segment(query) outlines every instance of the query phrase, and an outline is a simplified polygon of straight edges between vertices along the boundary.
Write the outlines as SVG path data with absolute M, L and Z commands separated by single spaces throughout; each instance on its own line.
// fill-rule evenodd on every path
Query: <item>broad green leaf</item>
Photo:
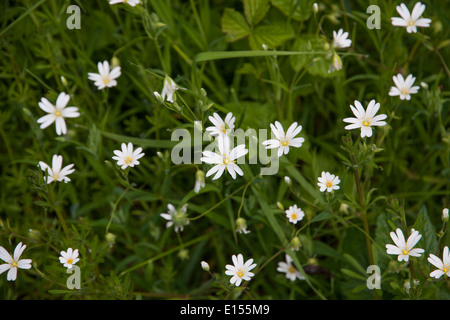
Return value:
M 270 8 L 269 0 L 244 0 L 244 12 L 247 20 L 250 25 L 254 26 L 263 19 L 267 12 Z
M 222 30 L 224 32 L 227 34 L 227 40 L 232 42 L 241 39 L 245 37 L 249 34 L 250 30 L 248 25 L 241 13 L 240 13 L 233 9 L 226 8 L 223 15 L 221 20 Z
M 429 217 L 426 206 L 423 206 L 420 211 L 420 213 L 422 216 L 423 224 L 422 228 L 418 230 L 422 235 L 422 239 L 417 243 L 416 247 L 425 249 L 425 252 L 430 253 L 436 254 L 437 252 L 438 241 L 437 240 L 436 230 Z
M 343 268 L 342 270 L 341 268 L 341 272 L 346 275 L 350 277 L 364 281 L 365 281 L 368 279 L 355 272 L 348 269 Z
M 326 212 L 322 212 L 316 216 L 311 220 L 311 223 L 320 221 L 327 220 L 333 217 L 333 215 L 329 212 L 324 211 Z
M 283 44 L 287 40 L 291 39 L 294 35 L 292 28 L 289 24 L 275 24 L 269 25 L 259 26 L 251 33 L 249 39 L 250 47 L 254 50 L 261 50 L 263 44 L 270 48 L 275 48 Z
M 332 60 L 322 53 L 328 50 L 329 46 L 328 41 L 324 37 L 320 37 L 315 35 L 308 34 L 300 37 L 296 40 L 292 49 L 295 51 L 304 52 L 309 52 L 309 55 L 299 55 L 290 57 L 291 66 L 296 72 L 303 68 L 307 68 L 308 72 L 312 75 L 319 75 L 325 77 L 333 76 L 328 71 Z
M 313 11 L 313 6 L 314 0 L 272 0 L 272 5 L 278 8 L 282 13 L 291 18 L 296 20 L 301 21 L 305 20 L 309 18 Z

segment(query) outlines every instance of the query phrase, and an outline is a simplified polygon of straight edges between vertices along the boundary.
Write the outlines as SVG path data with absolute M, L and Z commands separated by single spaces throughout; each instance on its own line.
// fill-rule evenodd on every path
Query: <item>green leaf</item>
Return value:
M 321 212 L 321 213 L 314 217 L 311 221 L 311 223 L 320 221 L 327 220 L 333 217 L 333 215 L 329 212 Z
M 278 56 L 301 55 L 310 55 L 310 52 L 288 51 L 265 51 L 261 50 L 259 51 L 220 51 L 206 52 L 202 52 L 198 54 L 194 57 L 194 61 L 198 63 L 199 62 L 203 62 L 212 60 L 216 60 L 236 58 L 266 57 L 267 56 Z M 321 52 L 314 52 L 318 55 L 324 55 L 328 53 L 323 51 Z
M 296 20 L 301 21 L 305 20 L 309 18 L 313 11 L 313 6 L 314 0 L 272 0 L 272 5 L 278 8 L 282 13 L 291 18 Z
M 438 242 L 435 228 L 430 219 L 427 210 L 426 206 L 423 206 L 420 211 L 421 215 L 422 213 L 423 227 L 419 231 L 422 235 L 423 238 L 421 240 L 417 246 L 425 249 L 425 252 L 436 254 L 438 249 Z M 422 245 L 419 244 L 422 242 Z
M 245 15 L 249 24 L 253 26 L 255 25 L 263 19 L 267 12 L 270 8 L 269 0 L 244 0 L 244 9 Z
M 263 44 L 270 48 L 275 48 L 281 45 L 286 41 L 292 38 L 294 34 L 292 27 L 288 24 L 274 24 L 272 25 L 266 25 L 257 27 L 250 35 L 249 39 L 250 47 L 254 50 L 261 50 Z
M 346 275 L 350 277 L 364 281 L 368 280 L 367 279 L 361 275 L 355 272 L 348 269 L 343 268 L 342 270 L 341 268 L 341 272 Z
M 160 140 L 145 139 L 132 137 L 101 131 L 101 134 L 106 137 L 110 139 L 115 140 L 119 142 L 127 143 L 130 142 L 141 147 L 146 148 L 144 147 L 157 148 L 171 148 L 178 144 L 182 142 L 183 141 Z
M 231 42 L 236 41 L 245 37 L 249 34 L 250 30 L 248 25 L 241 13 L 240 13 L 233 9 L 226 8 L 222 17 L 221 22 L 223 32 L 227 33 L 227 40 Z
M 294 51 L 305 52 L 309 52 L 309 55 L 299 55 L 290 57 L 291 66 L 296 72 L 305 67 L 311 75 L 319 75 L 325 77 L 329 77 L 333 74 L 328 72 L 332 60 L 328 58 L 321 52 L 327 51 L 329 47 L 328 40 L 323 37 L 310 34 L 303 35 L 305 36 L 297 38 L 292 48 Z

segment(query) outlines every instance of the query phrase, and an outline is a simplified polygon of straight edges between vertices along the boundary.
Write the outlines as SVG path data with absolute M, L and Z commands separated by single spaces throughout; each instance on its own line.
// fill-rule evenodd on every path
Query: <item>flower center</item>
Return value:
M 288 268 L 288 272 L 291 273 L 295 273 L 296 271 L 296 270 L 292 265 Z
M 403 255 L 408 255 L 409 254 L 409 250 L 406 250 L 406 249 L 402 251 Z
M 62 114 L 60 110 L 56 110 L 55 112 L 55 116 L 57 117 L 61 117 Z
M 127 156 L 126 158 L 125 156 L 124 162 L 127 164 L 131 164 L 133 160 L 131 157 Z
M 297 220 L 297 216 L 298 217 L 296 213 L 292 213 L 294 214 L 291 214 L 291 217 L 293 220 Z
M 223 159 L 223 163 L 224 165 L 228 165 L 231 161 L 229 157 L 224 157 Z
M 329 181 L 328 180 L 325 184 L 325 185 L 327 188 L 331 188 L 333 185 L 333 183 Z
M 401 91 L 402 95 L 407 95 L 409 92 L 406 88 L 402 88 Z
M 286 146 L 289 145 L 289 140 L 285 139 L 287 140 L 282 140 L 281 144 L 282 146 Z
M 412 20 L 410 20 L 408 24 L 410 26 L 414 26 L 415 24 L 416 23 Z
M 244 275 L 244 271 L 242 269 L 238 269 L 237 273 L 238 277 L 242 278 Z
M 110 78 L 108 76 L 104 76 L 106 77 L 103 77 L 103 81 L 105 85 L 109 83 L 110 82 Z
M 221 127 L 220 131 L 223 131 L 221 132 L 226 133 L 226 126 L 224 123 Z
M 12 267 L 17 267 L 17 262 L 14 260 L 10 263 Z
M 370 121 L 368 120 L 364 120 L 362 123 L 362 125 L 366 127 L 370 126 Z
M 73 263 L 73 259 L 71 258 L 70 257 L 67 261 L 68 264 L 72 264 Z
M 445 273 L 449 272 L 449 267 L 444 267 L 443 270 L 444 274 Z

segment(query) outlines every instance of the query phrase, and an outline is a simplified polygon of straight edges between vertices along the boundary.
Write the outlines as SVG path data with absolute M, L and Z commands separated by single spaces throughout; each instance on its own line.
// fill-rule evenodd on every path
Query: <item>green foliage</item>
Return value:
M 183 1 L 142 0 L 135 8 L 125 3 L 111 5 L 105 0 L 75 2 L 81 9 L 81 29 L 66 28 L 68 1 L 1 1 L 0 38 L 0 245 L 11 254 L 19 242 L 28 245 L 21 258 L 33 260 L 31 270 L 19 269 L 16 281 L 7 281 L 6 272 L 0 275 L 0 298 L 8 299 L 450 299 L 449 277 L 430 278 L 435 267 L 428 262 L 429 253 L 442 258 L 443 247 L 450 245 L 448 225 L 441 220 L 442 208 L 449 207 L 450 183 L 450 119 L 449 104 L 450 19 L 445 1 L 428 2 L 423 16 L 432 19 L 432 25 L 413 34 L 391 24 L 397 2 L 374 1 L 381 8 L 381 30 L 367 28 L 367 1 L 321 1 L 316 13 L 311 0 L 217 0 Z M 211 125 L 209 118 L 215 111 L 223 118 L 232 111 L 247 147 L 251 140 L 262 149 L 261 138 L 251 130 L 270 130 L 269 124 L 279 120 L 285 129 L 295 121 L 302 126 L 303 145 L 282 156 L 276 175 L 260 175 L 270 156 L 249 158 L 240 167 L 245 174 L 234 179 L 227 173 L 217 180 L 206 177 L 205 186 L 197 194 L 194 190 L 198 169 L 207 172 L 211 165 L 173 162 L 172 152 L 178 143 L 171 135 L 178 128 L 193 134 Z M 78 107 L 82 116 L 67 120 L 68 134 L 57 136 L 54 124 L 43 130 L 36 121 L 45 114 L 37 105 L 43 96 L 54 103 L 61 91 L 70 95 L 69 105 Z M 343 119 L 353 116 L 350 106 L 358 99 L 365 107 L 372 98 L 381 104 L 379 113 L 387 115 L 386 126 L 375 127 L 371 137 L 361 138 L 359 130 L 346 131 Z M 399 227 L 407 237 L 413 228 L 423 235 L 415 247 L 426 250 L 420 257 L 411 257 L 407 263 L 386 252 L 386 244 L 394 244 L 390 234 Z M 232 286 L 224 268 L 239 252 L 256 263 L 255 276 L 238 287 Z M 63 155 L 64 165 L 74 164 L 75 172 L 69 176 L 72 181 L 47 184 L 38 161 L 50 164 L 54 154 Z M 116 86 L 99 91 L 87 75 L 96 71 L 99 60 L 120 65 L 122 73 Z M 70 275 L 57 258 L 70 247 L 80 251 L 81 289 L 69 289 L 66 282 Z M 414 74 L 419 91 L 406 101 L 389 95 L 393 74 Z M 113 159 L 113 152 L 129 141 L 146 153 L 137 166 L 122 170 Z M 189 224 L 179 233 L 160 216 L 168 211 L 168 203 L 179 209 L 186 204 Z M 153 92 L 161 93 L 167 75 L 179 85 L 175 103 L 161 102 Z M 324 170 L 340 177 L 339 190 L 319 192 L 318 179 Z M 291 281 L 276 269 L 287 255 L 304 279 Z M 342 28 L 348 32 L 353 45 L 344 49 L 333 48 L 333 32 Z M 373 263 L 381 268 L 381 289 L 369 290 L 367 269 Z M 288 222 L 285 211 L 294 204 L 302 208 L 306 216 L 295 224 Z M 244 218 L 250 234 L 238 233 L 236 219 Z M 342 61 L 342 70 L 331 72 L 334 54 Z M 194 157 L 198 144 L 184 142 Z M 201 260 L 211 265 L 209 273 L 201 269 Z M 405 283 L 419 283 L 405 291 Z M 211 141 L 204 140 L 199 147 L 206 147 Z

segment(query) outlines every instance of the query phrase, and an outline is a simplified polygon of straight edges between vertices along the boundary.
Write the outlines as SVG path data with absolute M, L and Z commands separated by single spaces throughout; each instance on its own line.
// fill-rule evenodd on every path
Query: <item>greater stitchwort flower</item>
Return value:
M 122 151 L 118 150 L 113 151 L 116 156 L 114 156 L 111 158 L 117 161 L 117 165 L 121 166 L 121 169 L 125 169 L 128 167 L 135 167 L 133 166 L 138 165 L 141 163 L 137 160 L 141 158 L 146 154 L 142 153 L 142 148 L 140 147 L 133 151 L 133 145 L 130 141 L 128 144 L 122 143 L 121 147 Z
M 386 121 L 381 121 L 387 118 L 386 114 L 375 115 L 378 111 L 380 107 L 380 103 L 376 103 L 376 100 L 371 100 L 368 106 L 366 111 L 358 100 L 354 100 L 355 108 L 351 104 L 350 107 L 356 118 L 346 118 L 342 121 L 352 124 L 346 126 L 345 129 L 349 130 L 361 128 L 361 137 L 372 137 L 372 126 L 382 126 L 386 125 Z
M 75 118 L 80 116 L 80 114 L 77 107 L 72 106 L 67 108 L 66 106 L 70 99 L 69 95 L 61 91 L 56 101 L 56 106 L 51 103 L 45 98 L 41 98 L 41 100 L 38 104 L 40 108 L 48 114 L 38 119 L 37 121 L 40 125 L 40 129 L 44 129 L 51 125 L 54 121 L 57 135 L 67 134 L 67 128 L 65 118 Z
M 395 86 L 392 86 L 389 93 L 390 96 L 399 96 L 401 100 L 410 100 L 411 96 L 409 95 L 417 93 L 420 88 L 419 86 L 413 86 L 414 83 L 416 78 L 412 75 L 408 75 L 406 79 L 403 78 L 402 74 L 399 73 L 399 74 L 395 76 L 394 74 L 393 79 Z
M 225 274 L 231 276 L 230 283 L 239 286 L 243 280 L 249 281 L 255 274 L 249 271 L 256 267 L 256 263 L 252 264 L 254 259 L 249 259 L 244 264 L 243 255 L 241 254 L 236 255 L 232 255 L 232 260 L 234 265 L 226 265 L 226 269 Z
M 172 204 L 168 204 L 167 209 L 168 207 L 168 213 L 164 213 L 160 214 L 160 216 L 168 221 L 166 225 L 166 229 L 174 225 L 175 232 L 183 231 L 184 227 L 190 223 L 187 216 L 186 211 L 187 213 L 187 204 L 184 204 L 178 211 Z
M 305 280 L 305 278 L 295 267 L 292 262 L 293 262 L 292 258 L 288 255 L 286 253 L 285 257 L 286 261 L 282 261 L 278 263 L 277 271 L 282 272 L 280 273 L 285 273 L 286 278 L 292 281 L 294 281 L 297 279 L 301 280 Z
M 201 161 L 210 164 L 216 165 L 210 169 L 206 174 L 206 177 L 208 177 L 215 173 L 213 180 L 220 178 L 224 171 L 228 171 L 234 180 L 236 177 L 236 173 L 241 176 L 243 176 L 243 172 L 235 162 L 239 158 L 247 154 L 249 149 L 246 149 L 244 144 L 239 145 L 231 150 L 230 149 L 230 141 L 227 135 L 224 137 L 220 136 L 215 140 L 218 142 L 218 146 L 219 152 L 215 153 L 210 151 L 203 151 L 203 157 L 200 158 Z
M 339 177 L 334 175 L 327 172 L 322 171 L 321 176 L 322 177 L 318 177 L 318 183 L 317 183 L 320 188 L 320 192 L 324 192 L 325 191 L 330 192 L 334 190 L 338 190 L 340 187 L 337 185 L 341 182 L 340 181 Z
M 396 228 L 396 233 L 390 231 L 390 235 L 395 244 L 395 245 L 390 244 L 386 244 L 387 254 L 398 255 L 398 261 L 408 261 L 410 256 L 416 257 L 420 257 L 425 250 L 420 248 L 413 248 L 422 237 L 419 232 L 413 229 L 411 230 L 411 234 L 406 242 L 403 233 L 400 228 Z
M 445 274 L 447 278 L 448 277 L 450 276 L 450 256 L 449 247 L 445 246 L 443 250 L 443 258 L 442 260 L 436 256 L 432 254 L 430 254 L 427 260 L 433 265 L 439 269 L 435 270 L 430 273 L 430 277 L 434 277 L 434 278 L 438 279 Z
M 161 94 L 157 93 L 159 92 L 154 92 L 155 97 L 162 102 L 166 100 L 171 103 L 174 103 L 176 99 L 175 95 L 174 97 L 175 92 L 179 89 L 181 89 L 185 90 L 185 88 L 180 87 L 176 84 L 174 80 L 168 76 L 166 76 L 164 81 L 164 85 Z
M 234 126 L 235 118 L 231 112 L 229 112 L 226 116 L 224 121 L 217 113 L 212 114 L 214 115 L 213 116 L 209 116 L 209 120 L 213 123 L 214 126 L 207 127 L 205 130 L 209 132 L 211 136 L 216 136 L 216 137 L 220 135 L 225 136 L 229 133 L 233 132 Z
M 203 188 L 205 187 L 205 173 L 201 170 L 197 170 L 196 173 L 196 178 L 194 188 L 194 192 L 197 193 Z
M 139 1 L 141 0 L 109 0 L 109 4 L 111 5 L 121 3 L 126 3 L 133 7 L 141 2 Z
M 396 7 L 397 12 L 399 13 L 401 17 L 392 17 L 391 20 L 394 26 L 406 27 L 406 31 L 409 33 L 417 33 L 417 27 L 429 27 L 432 20 L 427 18 L 420 18 L 424 11 L 426 6 L 420 2 L 417 2 L 414 7 L 411 14 L 405 4 L 403 3 Z
M 6 264 L 0 264 L 0 274 L 8 270 L 7 277 L 7 281 L 15 281 L 17 277 L 17 268 L 24 269 L 30 269 L 32 261 L 31 259 L 19 259 L 25 249 L 27 245 L 22 245 L 21 241 L 16 247 L 12 257 L 7 250 L 0 246 L 0 259 L 6 262 Z
M 52 162 L 52 166 L 51 168 L 45 163 L 40 160 L 39 165 L 42 171 L 47 172 L 48 176 L 44 177 L 44 181 L 48 184 L 54 181 L 63 181 L 66 183 L 72 180 L 66 176 L 76 171 L 73 168 L 74 164 L 67 165 L 62 169 L 63 157 L 60 155 L 53 155 Z
M 284 154 L 288 154 L 289 150 L 289 147 L 301 147 L 305 139 L 301 137 L 295 139 L 295 136 L 301 132 L 302 126 L 297 124 L 295 121 L 288 129 L 285 134 L 283 127 L 279 121 L 275 121 L 275 125 L 270 124 L 271 130 L 274 135 L 277 139 L 270 139 L 261 143 L 268 149 L 278 148 L 278 157 L 280 157 Z
M 294 205 L 289 207 L 288 210 L 285 211 L 286 216 L 289 220 L 290 223 L 296 224 L 297 222 L 302 220 L 305 214 L 304 213 L 300 207 L 299 209 L 295 203 Z
M 71 269 L 73 265 L 75 265 L 80 259 L 78 258 L 79 254 L 78 249 L 73 250 L 72 248 L 68 248 L 67 252 L 63 251 L 60 252 L 60 256 L 59 259 L 63 266 L 68 268 Z
M 343 48 L 350 47 L 352 42 L 350 39 L 347 39 L 349 33 L 343 31 L 345 30 L 341 29 L 337 31 L 339 32 L 333 31 L 333 47 L 336 48 Z
M 246 220 L 244 218 L 240 217 L 236 220 L 236 232 L 243 234 L 247 234 L 251 232 L 247 229 L 247 227 Z
M 110 70 L 109 62 L 105 60 L 105 61 L 97 63 L 99 73 L 88 73 L 88 79 L 94 81 L 94 85 L 97 86 L 98 90 L 102 90 L 106 87 L 113 87 L 117 85 L 116 79 L 121 75 L 121 67 L 117 66 Z

